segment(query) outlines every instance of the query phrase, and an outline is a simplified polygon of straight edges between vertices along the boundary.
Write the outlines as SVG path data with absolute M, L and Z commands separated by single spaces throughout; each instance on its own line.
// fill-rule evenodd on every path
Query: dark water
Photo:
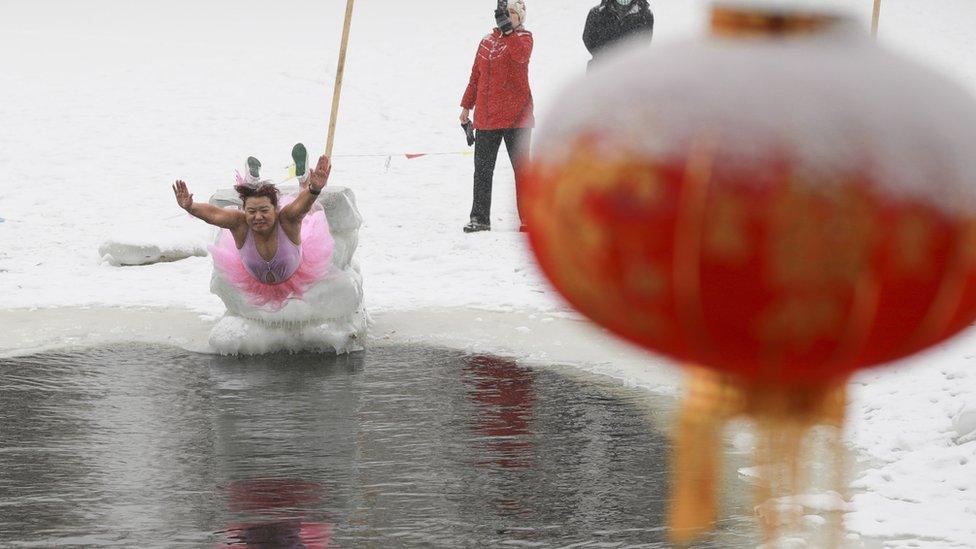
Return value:
M 552 372 L 527 369 L 507 360 L 443 350 L 389 347 L 341 357 L 286 355 L 243 359 L 191 354 L 170 347 L 130 346 L 73 353 L 54 353 L 0 361 L 0 546 L 240 547 L 482 547 L 486 546 L 575 547 L 666 547 L 667 439 L 650 424 L 644 394 L 568 379 Z M 702 546 L 737 546 L 746 539 L 733 532 L 741 519 L 730 519 L 721 539 Z

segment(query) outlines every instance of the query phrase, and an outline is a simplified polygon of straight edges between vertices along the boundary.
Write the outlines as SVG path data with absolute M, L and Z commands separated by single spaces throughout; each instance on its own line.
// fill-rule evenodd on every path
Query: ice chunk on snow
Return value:
M 832 491 L 828 491 L 821 494 L 810 494 L 793 497 L 794 501 L 798 503 L 807 509 L 819 512 L 830 512 L 834 511 L 847 512 L 852 509 L 851 504 L 844 499 L 839 493 Z
M 743 467 L 739 468 L 737 472 L 740 476 L 744 478 L 754 479 L 761 478 L 760 469 L 757 465 L 752 467 Z
M 964 409 L 954 416 L 952 422 L 952 427 L 955 433 L 955 439 L 957 443 L 962 444 L 969 442 L 976 441 L 976 405 L 972 405 Z
M 821 526 L 827 523 L 827 519 L 819 515 L 804 515 L 802 518 L 806 523 L 815 526 Z
M 815 514 L 819 514 L 831 512 L 849 512 L 854 508 L 838 493 L 830 491 L 820 494 L 809 494 L 788 496 L 770 499 L 756 506 L 755 511 L 758 517 L 777 517 L 783 520 L 789 520 L 789 517 L 800 517 Z
M 190 257 L 204 257 L 208 254 L 203 241 L 191 240 L 180 241 L 171 239 L 161 242 L 158 237 L 142 237 L 124 236 L 114 237 L 105 241 L 100 245 L 98 253 L 102 261 L 113 266 L 138 266 L 166 262 L 176 261 Z
M 757 549 L 800 549 L 809 547 L 809 543 L 803 538 L 785 536 L 768 543 L 764 543 L 758 546 Z

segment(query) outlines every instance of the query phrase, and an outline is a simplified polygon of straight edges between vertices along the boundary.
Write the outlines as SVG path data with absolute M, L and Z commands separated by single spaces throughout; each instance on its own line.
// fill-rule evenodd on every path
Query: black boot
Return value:
M 244 166 L 245 170 L 245 174 L 242 181 L 238 182 L 256 189 L 260 181 L 260 173 L 261 163 L 257 158 L 250 156 L 246 158 Z
M 261 162 L 256 158 L 252 156 L 248 156 L 246 160 L 246 169 L 251 178 L 256 180 L 260 179 L 260 174 Z
M 307 162 L 308 156 L 306 147 L 301 143 L 296 143 L 293 147 L 291 155 L 295 165 L 295 176 L 298 178 L 299 182 L 303 182 L 307 169 Z
M 490 223 L 484 223 L 479 221 L 475 218 L 471 218 L 469 223 L 463 227 L 463 231 L 466 233 L 478 232 L 483 231 L 490 231 Z

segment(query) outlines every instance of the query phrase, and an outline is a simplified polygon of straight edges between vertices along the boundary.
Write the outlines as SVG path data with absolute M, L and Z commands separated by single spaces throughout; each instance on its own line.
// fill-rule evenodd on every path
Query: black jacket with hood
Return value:
M 629 8 L 620 9 L 616 6 L 612 6 L 617 0 L 602 0 L 600 4 L 590 10 L 585 25 L 583 33 L 583 40 L 586 47 L 593 57 L 597 58 L 604 49 L 625 38 L 633 36 L 646 36 L 646 40 L 650 40 L 653 32 L 654 18 L 647 0 L 634 0 Z

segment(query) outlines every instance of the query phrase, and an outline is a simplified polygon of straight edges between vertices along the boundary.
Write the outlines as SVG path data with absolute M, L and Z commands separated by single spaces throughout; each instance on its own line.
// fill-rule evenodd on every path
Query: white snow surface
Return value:
M 225 307 L 209 289 L 211 261 L 204 257 L 123 269 L 100 261 L 99 246 L 108 240 L 149 233 L 155 243 L 192 245 L 210 240 L 210 229 L 177 209 L 168 185 L 182 177 L 200 201 L 231 184 L 233 172 L 250 153 L 263 160 L 267 176 L 283 180 L 292 143 L 303 140 L 312 152 L 324 148 L 344 1 L 189 0 L 5 1 L 0 9 L 0 171 L 0 354 L 8 355 L 53 345 L 88 344 L 117 338 L 166 342 L 206 350 L 206 335 Z M 478 41 L 491 27 L 493 2 L 358 0 L 351 38 L 331 183 L 353 188 L 364 218 L 358 253 L 367 304 L 376 321 L 370 337 L 376 345 L 388 341 L 422 342 L 518 356 L 528 361 L 573 364 L 657 391 L 674 392 L 676 377 L 658 358 L 637 353 L 582 323 L 549 288 L 534 266 L 515 217 L 513 179 L 503 153 L 496 174 L 492 233 L 462 234 L 470 206 L 472 166 L 456 116 Z M 976 441 L 968 434 L 976 395 L 976 334 L 970 332 L 896 368 L 871 371 L 856 379 L 848 438 L 859 458 L 852 509 L 845 516 L 851 539 L 880 538 L 887 547 L 976 547 Z M 880 40 L 885 46 L 931 66 L 971 92 L 976 89 L 976 5 L 970 0 L 883 0 Z M 579 38 L 586 12 L 596 0 L 529 0 L 529 21 L 536 43 L 530 74 L 539 115 L 551 110 L 560 88 L 582 75 L 588 57 Z M 702 35 L 706 14 L 704 0 L 659 0 L 652 3 L 656 15 L 655 48 Z M 866 28 L 873 1 L 806 2 L 850 11 Z M 403 153 L 451 152 L 408 160 Z

